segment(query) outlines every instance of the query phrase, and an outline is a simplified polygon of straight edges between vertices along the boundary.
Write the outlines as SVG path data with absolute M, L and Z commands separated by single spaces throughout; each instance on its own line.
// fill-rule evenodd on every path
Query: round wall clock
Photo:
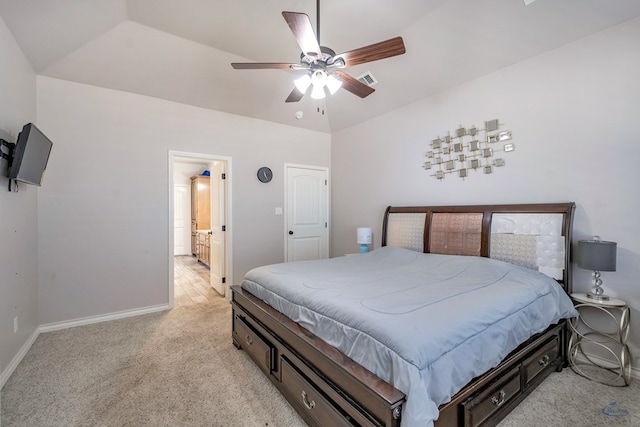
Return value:
M 270 168 L 266 167 L 260 167 L 257 172 L 257 176 L 260 182 L 267 183 L 271 181 L 273 177 L 273 174 Z

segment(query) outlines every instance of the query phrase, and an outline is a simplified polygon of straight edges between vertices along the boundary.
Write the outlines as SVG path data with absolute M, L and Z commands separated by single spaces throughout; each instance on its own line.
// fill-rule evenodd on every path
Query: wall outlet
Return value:
M 18 316 L 15 316 L 13 320 L 14 332 L 15 333 L 17 333 L 18 329 Z

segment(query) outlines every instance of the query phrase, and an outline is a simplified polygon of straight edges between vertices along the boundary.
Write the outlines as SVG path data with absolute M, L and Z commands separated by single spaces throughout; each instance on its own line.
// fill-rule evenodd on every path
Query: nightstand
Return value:
M 569 342 L 569 362 L 573 371 L 584 377 L 607 385 L 618 386 L 629 386 L 631 373 L 631 358 L 627 344 L 630 325 L 630 309 L 624 300 L 614 298 L 604 301 L 599 301 L 589 298 L 586 293 L 573 293 L 571 296 L 579 315 L 568 322 L 571 335 Z M 584 369 L 588 366 L 594 366 L 612 373 L 616 376 L 609 375 L 606 379 L 598 378 L 592 373 L 598 370 Z M 595 350 L 595 352 L 605 354 L 606 359 L 613 357 L 613 360 L 606 360 L 600 357 L 596 360 L 592 355 L 587 354 L 585 350 Z M 593 326 L 596 321 L 598 326 Z M 577 359 L 580 352 L 580 360 Z

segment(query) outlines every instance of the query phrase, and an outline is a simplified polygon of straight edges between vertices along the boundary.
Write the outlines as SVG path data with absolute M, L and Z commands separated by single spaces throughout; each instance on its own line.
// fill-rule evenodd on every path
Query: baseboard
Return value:
M 41 332 L 42 333 L 66 329 L 73 327 L 114 320 L 168 310 L 171 308 L 169 304 L 163 304 L 161 305 L 151 306 L 139 309 L 127 310 L 104 315 L 92 316 L 68 321 L 58 322 L 41 325 L 37 328 L 21 348 L 9 364 L 0 375 L 0 389 L 4 386 L 6 382 L 27 353 Z
M 617 366 L 612 362 L 604 358 L 590 354 L 587 356 L 599 364 L 606 367 L 614 368 Z M 632 364 L 631 371 L 631 377 L 635 379 L 640 380 L 640 367 L 634 367 Z M 580 363 L 590 363 L 582 354 L 577 354 L 576 361 Z
M 169 310 L 170 308 L 169 304 L 160 304 L 162 305 L 151 306 L 139 309 L 127 310 L 103 315 L 93 316 L 66 321 L 46 324 L 40 326 L 39 329 L 40 333 L 48 332 L 97 323 L 131 317 L 146 314 L 162 311 Z
M 2 389 L 7 381 L 33 344 L 39 335 L 39 328 L 36 328 L 29 338 L 20 349 L 19 351 L 0 375 L 0 389 Z

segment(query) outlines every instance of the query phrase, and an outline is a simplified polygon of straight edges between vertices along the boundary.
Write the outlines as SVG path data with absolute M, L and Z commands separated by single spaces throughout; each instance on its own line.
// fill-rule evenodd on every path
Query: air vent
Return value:
M 357 80 L 369 86 L 373 86 L 378 83 L 377 82 L 377 81 L 371 73 L 372 72 L 367 71 L 366 73 L 361 76 L 357 78 Z

